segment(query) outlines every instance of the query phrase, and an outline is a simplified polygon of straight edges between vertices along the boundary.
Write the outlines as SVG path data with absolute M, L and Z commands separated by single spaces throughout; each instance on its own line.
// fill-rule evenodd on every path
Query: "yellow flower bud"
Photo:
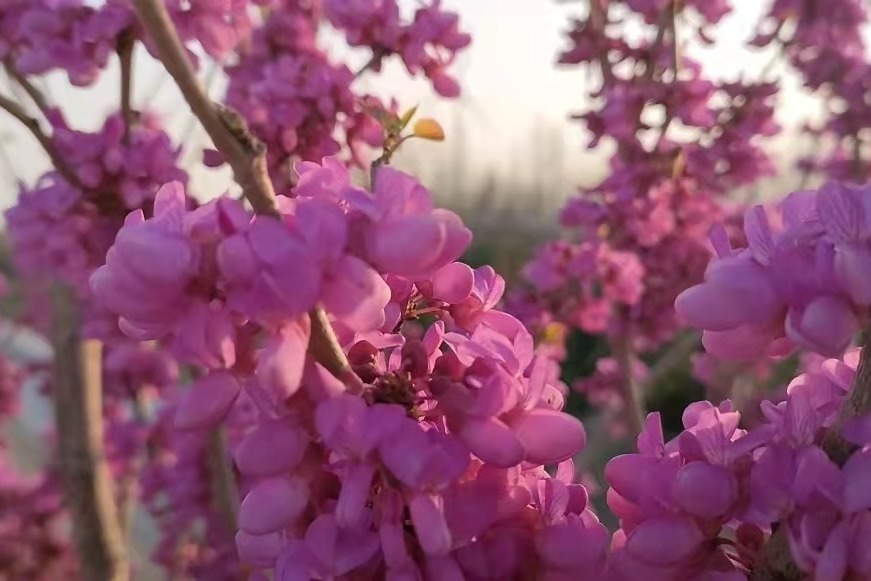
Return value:
M 445 137 L 444 130 L 438 122 L 430 118 L 424 118 L 419 120 L 414 124 L 413 133 L 414 136 L 420 138 L 435 141 L 442 141 Z

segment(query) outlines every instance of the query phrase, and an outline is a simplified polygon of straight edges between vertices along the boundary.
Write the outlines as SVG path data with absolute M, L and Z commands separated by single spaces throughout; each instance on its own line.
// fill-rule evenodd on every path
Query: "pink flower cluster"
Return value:
M 287 192 L 293 181 L 292 165 L 297 160 L 315 160 L 338 153 L 341 148 L 337 133 L 340 128 L 345 132 L 346 140 L 377 145 L 381 143 L 381 129 L 373 119 L 367 131 L 355 126 L 361 123 L 359 107 L 351 87 L 355 75 L 346 66 L 333 64 L 315 43 L 319 16 L 293 0 L 284 0 L 281 6 L 270 13 L 263 26 L 256 30 L 250 49 L 244 52 L 238 63 L 228 68 L 229 82 L 226 99 L 228 104 L 244 116 L 252 131 L 267 147 L 267 159 L 271 176 L 279 192 Z
M 587 507 L 584 488 L 574 483 L 571 459 L 585 444 L 582 423 L 561 411 L 564 392 L 547 360 L 534 358 L 532 337 L 518 320 L 493 308 L 504 291 L 504 281 L 489 267 L 476 270 L 456 261 L 472 238 L 456 214 L 432 207 L 429 192 L 411 177 L 389 168 L 378 168 L 373 193 L 351 186 L 346 168 L 332 157 L 321 164 L 300 163 L 294 197 L 279 197 L 280 218 L 250 215 L 236 202 L 224 197 L 189 212 L 180 184 L 166 185 L 157 195 L 153 217 L 146 219 L 140 210 L 130 215 L 91 284 L 97 299 L 120 316 L 121 329 L 137 339 L 171 339 L 178 356 L 211 370 L 186 390 L 174 417 L 179 428 L 196 430 L 214 427 L 243 400 L 258 405 L 258 419 L 234 449 L 235 465 L 252 487 L 241 504 L 237 542 L 242 558 L 258 569 L 274 569 L 283 579 L 347 575 L 353 572 L 393 576 L 426 574 L 432 578 L 485 578 L 495 562 L 511 577 L 531 565 L 557 578 L 594 578 L 603 565 L 607 533 Z M 322 304 L 348 353 L 351 369 L 334 377 L 307 355 L 312 323 L 308 312 Z M 543 467 L 561 465 L 555 479 Z
M 371 48 L 374 60 L 373 68 L 380 70 L 382 59 L 394 54 L 399 55 L 411 75 L 422 73 L 430 79 L 436 92 L 445 97 L 457 97 L 461 91 L 458 82 L 445 71 L 454 61 L 458 52 L 468 46 L 472 40 L 469 34 L 460 31 L 458 14 L 441 10 L 440 0 L 435 0 L 417 9 L 412 20 L 406 23 L 402 21 L 397 0 L 324 0 L 325 15 L 333 25 L 344 32 L 350 46 Z
M 785 354 L 795 345 L 828 356 L 842 354 L 865 321 L 866 308 L 871 302 L 867 273 L 871 265 L 871 210 L 868 206 L 871 189 L 831 181 L 816 191 L 795 192 L 786 198 L 773 218 L 760 205 L 747 211 L 744 228 L 748 242 L 748 248 L 733 250 L 722 231 L 716 230 L 711 239 L 717 255 L 707 268 L 704 282 L 681 293 L 676 302 L 677 313 L 689 324 L 705 330 L 703 342 L 709 352 L 720 357 L 734 359 L 753 359 L 764 353 Z
M 253 26 L 250 13 L 251 5 L 269 6 L 274 0 L 166 0 L 167 9 L 180 36 L 184 40 L 194 39 L 199 42 L 205 52 L 214 59 L 225 59 L 241 44 L 251 39 Z
M 769 530 L 781 527 L 786 532 L 793 557 L 801 570 L 816 579 L 865 578 L 871 574 L 871 564 L 862 544 L 871 523 L 868 477 L 871 472 L 868 417 L 860 417 L 847 423 L 840 434 L 856 446 L 842 467 L 832 461 L 820 446 L 831 434 L 839 408 L 852 387 L 859 355 L 854 349 L 841 360 L 826 360 L 817 371 L 797 376 L 789 386 L 786 400 L 778 404 L 762 402 L 763 423 L 749 432 L 738 428 L 739 416 L 727 401 L 716 407 L 706 401 L 693 404 L 683 413 L 685 430 L 676 438 L 665 443 L 657 414 L 651 414 L 638 441 L 638 453 L 617 457 L 610 462 L 605 473 L 611 485 L 607 503 L 622 521 L 612 543 L 613 552 L 609 565 L 614 579 L 747 579 Z
M 110 0 L 96 6 L 83 0 L 1 0 L 0 5 L 0 60 L 9 60 L 21 74 L 39 75 L 60 69 L 67 72 L 71 85 L 88 86 L 94 83 L 118 48 L 124 34 L 141 34 L 130 0 Z M 223 61 L 236 49 L 250 41 L 253 30 L 251 11 L 252 5 L 269 6 L 274 0 L 166 0 L 167 9 L 183 42 L 197 41 L 208 55 Z M 156 53 L 150 38 L 144 38 L 145 45 L 152 53 Z M 192 52 L 188 54 L 196 62 L 198 57 Z
M 19 72 L 26 75 L 38 75 L 59 69 L 67 72 L 71 84 L 78 86 L 92 85 L 115 51 L 119 36 L 133 26 L 134 17 L 126 2 L 119 0 L 110 0 L 98 8 L 79 0 L 1 0 L 0 5 L 0 59 L 12 62 Z
M 129 138 L 125 141 L 125 127 L 120 115 L 110 116 L 98 133 L 89 133 L 70 129 L 61 121 L 57 121 L 53 139 L 80 181 L 88 190 L 83 191 L 70 184 L 57 172 L 45 175 L 33 190 L 21 189 L 18 205 L 7 211 L 9 233 L 15 248 L 15 261 L 20 274 L 30 280 L 44 280 L 48 277 L 58 277 L 87 294 L 87 278 L 102 263 L 126 212 L 138 208 L 150 209 L 156 185 L 169 180 L 186 180 L 186 173 L 176 167 L 179 149 L 174 149 L 169 138 L 153 115 L 146 114 L 130 129 Z

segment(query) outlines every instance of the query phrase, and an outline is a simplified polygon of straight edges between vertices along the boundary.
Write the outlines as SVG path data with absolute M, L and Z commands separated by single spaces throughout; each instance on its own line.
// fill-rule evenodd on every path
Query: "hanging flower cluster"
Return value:
M 607 533 L 587 508 L 584 488 L 572 482 L 571 459 L 586 441 L 581 423 L 560 411 L 564 393 L 552 382 L 547 362 L 533 359 L 532 337 L 516 319 L 493 308 L 505 285 L 491 268 L 473 269 L 455 261 L 472 239 L 456 214 L 433 207 L 428 191 L 412 177 L 386 167 L 376 169 L 372 193 L 350 185 L 348 171 L 330 157 L 321 164 L 301 163 L 294 197 L 279 198 L 281 217 L 251 216 L 233 200 L 222 198 L 188 212 L 180 184 L 166 185 L 157 196 L 153 218 L 131 213 L 91 284 L 97 298 L 121 317 L 122 329 L 137 339 L 172 339 L 177 356 L 211 369 L 184 394 L 176 413 L 176 424 L 187 429 L 207 429 L 225 418 L 242 392 L 259 406 L 259 419 L 234 450 L 237 469 L 255 483 L 241 504 L 237 540 L 242 558 L 257 568 L 272 569 L 285 577 L 342 576 L 354 571 L 384 572 L 429 571 L 429 576 L 483 575 L 501 547 L 512 547 L 505 574 L 518 573 L 533 563 L 542 571 L 591 574 L 603 565 Z M 347 350 L 352 371 L 341 382 L 307 356 L 315 306 L 323 305 Z M 573 555 L 575 541 L 589 547 L 583 558 Z M 544 465 L 562 466 L 556 479 L 543 470 Z

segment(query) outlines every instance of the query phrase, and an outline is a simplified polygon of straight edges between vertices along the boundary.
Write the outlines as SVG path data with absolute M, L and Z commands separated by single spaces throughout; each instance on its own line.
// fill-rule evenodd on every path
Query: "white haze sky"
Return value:
M 361 87 L 384 96 L 395 95 L 403 105 L 419 104 L 421 114 L 438 118 L 448 130 L 445 144 L 410 143 L 399 163 L 413 166 L 426 182 L 440 175 L 472 192 L 485 181 L 550 190 L 541 195 L 562 199 L 579 183 L 598 179 L 604 171 L 603 157 L 584 151 L 585 139 L 578 125 L 565 121 L 571 112 L 583 109 L 587 75 L 579 68 L 559 68 L 554 65 L 555 56 L 563 43 L 562 33 L 568 26 L 568 17 L 586 10 L 582 1 L 556 3 L 552 0 L 444 0 L 443 5 L 460 13 L 464 28 L 473 34 L 473 43 L 454 67 L 465 90 L 459 101 L 435 98 L 426 80 L 409 80 L 400 64 L 393 62 L 381 76 L 359 80 Z M 185 158 L 198 196 L 209 199 L 232 186 L 227 173 L 196 167 L 197 151 L 209 142 L 191 119 L 186 107 L 166 74 L 140 49 L 135 62 L 134 108 L 153 108 L 163 113 L 172 136 L 190 145 Z M 711 74 L 720 78 L 756 77 L 770 59 L 770 55 L 749 53 L 743 47 L 768 0 L 733 0 L 738 9 L 716 30 L 717 47 L 712 50 L 690 45 L 686 50 L 707 65 Z M 0 112 L 0 210 L 14 204 L 17 180 L 32 181 L 47 168 L 47 161 L 35 141 L 8 116 Z M 42 82 L 54 100 L 61 103 L 71 123 L 80 128 L 95 128 L 103 117 L 117 107 L 118 71 L 114 61 L 95 88 L 71 89 L 62 75 L 51 75 Z M 800 94 L 794 79 L 786 75 L 781 121 L 789 126 L 813 114 L 817 103 Z M 218 76 L 211 84 L 211 93 L 217 100 L 223 91 L 223 79 Z M 8 79 L 0 79 L 1 90 L 9 94 Z M 409 0 L 402 3 L 411 10 L 417 1 Z M 362 54 L 353 54 L 352 62 L 362 62 Z M 783 76 L 777 66 L 767 74 Z M 325 44 L 338 46 L 334 39 L 324 38 Z

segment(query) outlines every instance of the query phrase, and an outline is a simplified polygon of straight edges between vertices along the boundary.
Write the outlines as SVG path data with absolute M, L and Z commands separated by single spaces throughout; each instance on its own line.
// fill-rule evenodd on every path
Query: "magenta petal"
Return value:
M 758 205 L 746 210 L 744 217 L 744 229 L 748 242 L 749 247 L 755 259 L 762 264 L 768 264 L 774 252 L 774 246 L 770 226 L 767 215 L 763 206 Z
M 252 476 L 269 476 L 283 472 L 297 465 L 302 458 L 304 453 L 308 446 L 308 438 L 304 432 L 295 426 L 289 418 L 282 417 L 265 421 L 245 436 L 235 451 L 235 460 L 240 471 L 244 474 Z
M 727 331 L 704 331 L 702 338 L 703 345 L 710 354 L 727 360 L 746 361 L 758 360 L 761 354 L 765 354 L 775 337 L 769 332 L 764 329 L 751 325 L 744 325 Z
M 178 235 L 169 234 L 146 223 L 139 227 L 121 229 L 115 241 L 115 252 L 123 256 L 127 267 L 151 284 L 173 287 L 183 286 L 194 275 L 196 267 L 195 255 L 187 240 Z
M 844 466 L 843 471 L 844 488 L 843 497 L 843 508 L 845 512 L 850 513 L 857 512 L 871 508 L 871 449 L 865 448 L 855 453 Z
M 182 183 L 178 181 L 174 181 L 163 185 L 158 190 L 155 195 L 153 211 L 154 218 L 161 218 L 169 214 L 176 213 L 180 214 L 185 210 L 186 206 L 184 187 Z
M 674 483 L 673 495 L 680 507 L 691 514 L 706 518 L 712 518 L 726 514 L 737 499 L 738 489 L 738 483 L 734 475 L 723 467 L 701 462 L 691 462 L 681 469 Z
M 706 330 L 725 331 L 747 323 L 767 323 L 781 313 L 782 305 L 768 274 L 756 263 L 745 259 L 736 258 L 732 259 L 722 259 L 711 264 L 706 275 L 706 282 L 687 289 L 678 296 L 675 302 L 675 307 L 679 317 L 692 326 Z
M 253 535 L 263 535 L 278 531 L 292 524 L 295 519 L 302 513 L 308 503 L 309 491 L 304 481 L 296 478 L 273 478 L 261 482 L 248 493 L 241 504 L 239 512 L 239 528 Z
M 493 417 L 489 418 L 471 420 L 460 431 L 460 437 L 473 453 L 485 463 L 504 468 L 515 466 L 523 460 L 526 452 L 523 446 L 511 429 L 501 421 Z
M 835 263 L 835 269 L 840 282 L 854 303 L 865 306 L 871 304 L 871 279 L 868 275 L 871 270 L 871 249 L 864 244 L 848 244 L 840 245 L 836 248 Z
M 472 240 L 472 233 L 465 225 L 460 217 L 455 213 L 445 209 L 435 209 L 432 214 L 433 218 L 440 222 L 445 231 L 445 241 L 438 258 L 438 263 L 432 266 L 438 268 L 448 264 L 458 259 L 468 248 Z
M 409 504 L 409 510 L 418 541 L 426 554 L 434 556 L 444 556 L 450 552 L 452 540 L 445 518 L 444 509 L 444 502 L 441 496 L 422 493 L 417 493 L 412 498 Z
M 384 272 L 406 276 L 425 274 L 429 266 L 435 262 L 442 251 L 445 241 L 446 233 L 442 225 L 428 216 L 412 216 L 378 224 L 368 239 L 368 249 L 373 262 Z
M 296 393 L 300 386 L 303 373 L 310 332 L 310 323 L 308 317 L 304 317 L 297 322 L 287 325 L 274 337 L 260 355 L 257 367 L 257 375 L 262 385 L 269 391 L 276 402 L 280 402 Z
M 816 207 L 819 218 L 829 235 L 837 242 L 845 242 L 859 239 L 865 234 L 866 224 L 863 205 L 860 197 L 866 193 L 837 182 L 828 182 L 819 189 L 816 196 Z
M 372 481 L 375 474 L 375 465 L 367 464 L 351 464 L 343 473 L 341 490 L 335 511 L 336 518 L 339 526 L 348 527 L 354 526 L 359 523 L 369 498 Z
M 785 328 L 787 336 L 797 343 L 826 356 L 840 356 L 847 347 L 859 328 L 859 322 L 849 305 L 844 301 L 833 296 L 821 296 L 813 301 L 802 311 L 791 309 L 787 316 Z
M 551 464 L 560 462 L 574 456 L 582 450 L 586 442 L 586 434 L 582 423 L 576 418 L 568 414 L 548 408 L 535 408 L 526 412 L 516 419 L 511 421 L 511 427 L 526 450 L 526 460 L 535 464 Z
M 352 329 L 358 332 L 372 331 L 382 326 L 385 320 L 384 310 L 391 297 L 391 289 L 381 276 L 367 264 L 356 257 L 345 254 L 335 267 L 335 273 L 323 285 L 321 299 L 324 305 L 329 311 Z
M 455 262 L 441 268 L 432 276 L 433 292 L 433 297 L 451 304 L 456 304 L 460 303 L 470 296 L 474 286 L 474 272 L 468 265 L 459 262 Z
M 690 518 L 674 517 L 655 518 L 645 521 L 632 531 L 626 541 L 626 550 L 633 557 L 645 563 L 660 566 L 667 566 L 676 564 L 686 560 L 696 551 L 700 548 L 706 539 L 704 535 Z M 662 541 L 668 539 L 667 543 Z
M 605 478 L 613 490 L 628 501 L 635 503 L 639 502 L 647 488 L 647 483 L 651 481 L 651 477 L 658 463 L 654 457 L 636 454 L 626 454 L 615 457 L 608 462 L 605 469 Z
M 277 558 L 286 544 L 283 537 L 280 533 L 273 533 L 259 536 L 250 534 L 241 530 L 237 532 L 235 539 L 240 558 L 247 563 L 257 567 L 270 568 L 274 566 Z
M 814 581 L 826 581 L 846 578 L 849 566 L 848 559 L 849 535 L 846 522 L 840 522 L 829 535 L 816 563 Z
M 729 296 L 729 290 L 720 288 L 707 283 L 703 283 L 684 290 L 677 296 L 675 303 L 675 308 L 679 317 L 693 327 L 718 331 L 729 330 L 742 324 L 746 318 L 746 313 L 741 309 L 741 305 L 724 298 Z
M 226 416 L 241 391 L 241 385 L 233 375 L 227 372 L 213 372 L 196 381 L 189 387 L 182 397 L 176 412 L 176 426 L 180 429 L 205 429 L 215 425 Z
M 465 581 L 466 577 L 455 559 L 447 556 L 445 557 L 430 557 L 426 560 L 425 569 L 429 579 L 444 581 Z

